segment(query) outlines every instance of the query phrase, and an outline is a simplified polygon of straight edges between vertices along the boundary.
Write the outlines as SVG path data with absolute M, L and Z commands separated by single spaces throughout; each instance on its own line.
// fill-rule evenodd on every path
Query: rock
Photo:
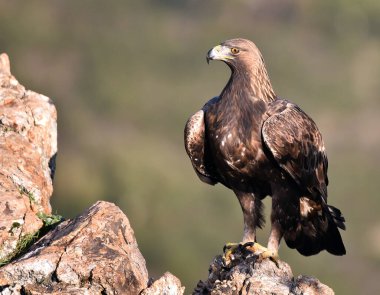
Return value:
M 48 233 L 30 248 L 26 254 L 0 269 L 0 294 L 141 294 L 149 295 L 156 294 L 182 294 L 183 291 L 179 280 L 168 272 L 148 288 L 148 274 L 144 258 L 139 250 L 133 231 L 127 218 L 119 208 L 111 203 L 99 201 L 77 218 L 60 223 L 56 228 Z M 25 293 L 19 293 L 10 290 L 21 290 Z
M 229 266 L 224 266 L 222 256 L 216 256 L 210 266 L 209 271 L 209 278 L 205 281 L 200 281 L 193 292 L 194 295 L 212 294 L 213 295 L 235 295 L 239 294 L 244 295 L 290 295 L 333 295 L 334 291 L 315 278 L 306 276 L 300 276 L 294 279 L 290 266 L 283 261 L 279 261 L 277 267 L 275 263 L 268 259 L 260 261 L 257 256 L 247 251 L 239 252 L 235 254 L 235 258 Z
M 121 210 L 111 203 L 98 202 L 81 215 L 74 219 L 66 221 L 60 224 L 30 248 L 27 254 L 2 268 L 0 274 L 0 285 L 10 285 L 14 282 L 20 283 L 27 292 L 57 292 L 68 289 L 77 292 L 84 292 L 89 289 L 99 291 L 105 291 L 109 294 L 119 293 L 129 289 L 132 294 L 136 294 L 147 287 L 148 277 L 144 259 L 141 254 L 128 220 Z
M 321 283 L 320 281 L 313 277 L 301 275 L 295 279 L 294 294 L 313 295 L 325 294 L 332 295 L 334 294 L 333 290 L 327 286 Z
M 162 277 L 155 281 L 146 289 L 142 291 L 141 295 L 160 295 L 164 294 L 169 295 L 179 295 L 184 293 L 185 288 L 181 286 L 181 284 L 180 280 L 170 273 L 166 272 Z
M 53 190 L 52 182 L 55 166 L 55 157 L 57 150 L 57 138 L 56 109 L 48 97 L 25 89 L 11 74 L 9 60 L 7 54 L 0 54 L 0 61 L 0 187 L 0 265 L 9 260 L 17 249 L 24 238 L 33 235 L 44 225 L 38 214 L 51 215 L 51 209 L 49 201 Z

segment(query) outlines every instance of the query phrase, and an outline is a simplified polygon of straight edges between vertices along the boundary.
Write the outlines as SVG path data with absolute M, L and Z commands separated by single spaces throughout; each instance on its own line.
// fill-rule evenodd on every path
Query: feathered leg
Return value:
M 274 194 L 272 197 L 272 202 L 271 223 L 271 229 L 267 247 L 268 249 L 269 254 L 272 254 L 277 257 L 281 239 L 283 236 L 283 230 L 279 222 L 279 218 L 280 218 L 279 214 L 282 214 L 279 212 L 282 212 L 281 207 L 283 206 L 280 202 L 279 198 L 281 198 L 282 197 L 278 194 Z
M 278 252 L 280 244 L 281 239 L 283 235 L 282 229 L 281 229 L 280 225 L 272 220 L 271 230 L 267 248 L 261 253 L 260 254 L 260 258 L 265 259 L 265 258 L 269 258 L 275 262 L 278 267 L 278 261 L 279 257 Z
M 273 253 L 278 253 L 279 248 L 281 239 L 283 235 L 283 232 L 280 225 L 276 222 L 273 222 L 272 220 L 271 230 L 268 242 L 268 246 L 267 247 L 268 251 L 272 252 Z
M 246 193 L 235 191 L 237 197 L 241 206 L 243 212 L 244 224 L 244 231 L 242 243 L 252 242 L 256 242 L 256 227 L 261 228 L 264 222 L 262 211 L 263 206 L 261 200 L 256 198 L 253 193 Z
M 237 197 L 241 206 L 243 212 L 244 226 L 244 231 L 243 236 L 242 243 L 229 243 L 225 245 L 224 250 L 224 261 L 227 266 L 232 259 L 233 254 L 238 247 L 243 247 L 255 253 L 259 252 L 261 253 L 267 249 L 256 242 L 256 227 L 261 228 L 264 222 L 262 211 L 263 207 L 261 200 L 256 198 L 253 193 L 245 193 L 238 191 L 234 191 Z

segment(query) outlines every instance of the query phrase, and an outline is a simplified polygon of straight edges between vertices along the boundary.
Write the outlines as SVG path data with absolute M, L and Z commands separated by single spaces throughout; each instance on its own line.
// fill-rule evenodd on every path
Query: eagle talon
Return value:
M 253 247 L 255 244 L 255 242 L 247 242 L 241 245 L 242 247 L 247 249 L 249 247 Z
M 229 266 L 234 259 L 235 259 L 234 252 L 241 247 L 241 244 L 237 243 L 228 243 L 224 245 L 223 250 L 224 254 L 222 258 L 223 260 L 223 265 L 225 266 Z
M 257 255 L 266 251 L 268 251 L 268 249 L 260 244 L 256 242 L 248 242 L 242 245 L 242 247 L 243 247 L 249 251 Z
M 252 252 L 258 256 L 259 261 L 263 260 L 268 258 L 275 263 L 278 268 L 279 268 L 279 262 L 278 264 L 279 258 L 278 254 L 276 251 L 270 250 L 263 246 L 258 243 L 254 242 L 248 242 L 243 245 L 242 246 L 246 249 Z
M 223 253 L 226 253 L 226 251 L 230 251 L 229 250 L 238 248 L 240 244 L 236 243 L 226 243 L 223 247 Z
M 259 260 L 261 261 L 268 258 L 273 262 L 276 264 L 277 268 L 279 268 L 279 257 L 277 252 L 271 250 L 267 250 L 259 254 Z
M 224 255 L 222 256 L 224 266 L 229 266 L 233 260 L 240 256 L 243 257 L 247 257 L 246 251 L 247 251 L 257 256 L 261 259 L 268 258 L 273 256 L 274 257 L 276 255 L 269 255 L 271 252 L 265 247 L 256 242 L 247 242 L 243 244 L 241 243 L 227 243 L 223 248 Z M 261 254 L 265 253 L 263 256 Z

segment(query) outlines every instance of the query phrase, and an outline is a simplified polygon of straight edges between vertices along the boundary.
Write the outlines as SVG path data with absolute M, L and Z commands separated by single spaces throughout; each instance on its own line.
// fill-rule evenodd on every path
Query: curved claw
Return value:
M 226 251 L 230 251 L 229 250 L 238 248 L 241 245 L 238 243 L 228 243 L 224 245 L 223 248 L 223 252 L 226 253 Z
M 231 262 L 233 259 L 234 261 L 234 256 L 233 254 L 241 245 L 237 243 L 226 243 L 228 244 L 224 245 L 223 250 L 224 253 L 223 258 L 222 256 L 224 266 L 228 266 Z
M 243 250 L 247 250 L 258 256 L 258 259 L 261 260 L 269 258 L 275 263 L 278 268 L 279 266 L 279 257 L 277 252 L 273 250 L 269 250 L 269 249 L 255 242 L 248 242 L 243 244 L 237 243 L 227 243 L 223 248 L 224 255 L 222 256 L 224 266 L 229 266 L 234 259 L 235 261 L 235 256 L 241 256 L 245 257 L 246 254 L 242 254 Z
M 248 254 L 243 254 L 247 251 L 248 251 L 256 255 L 260 255 L 262 253 L 266 251 L 268 251 L 269 250 L 258 243 L 254 242 L 247 242 L 243 244 L 241 243 L 227 243 L 223 248 L 224 255 L 223 256 L 223 262 L 224 266 L 229 266 L 233 260 L 234 260 L 238 257 L 244 257 Z
M 259 254 L 263 252 L 268 251 L 268 249 L 260 244 L 256 242 L 248 242 L 241 246 L 255 254 Z
M 275 263 L 278 268 L 279 268 L 279 257 L 278 252 L 270 250 L 267 249 L 267 250 L 259 254 L 259 259 L 261 260 L 269 258 L 269 259 Z

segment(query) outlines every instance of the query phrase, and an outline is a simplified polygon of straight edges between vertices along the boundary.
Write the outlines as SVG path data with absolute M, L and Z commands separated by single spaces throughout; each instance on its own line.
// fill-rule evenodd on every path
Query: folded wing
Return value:
M 216 101 L 219 97 L 215 97 L 208 102 L 203 108 L 190 117 L 186 124 L 184 133 L 185 147 L 187 153 L 190 159 L 194 169 L 198 176 L 203 182 L 213 185 L 218 182 L 217 177 L 213 171 L 207 147 L 205 130 L 204 115 L 207 110 L 208 106 Z
M 263 139 L 265 144 L 281 168 L 285 170 L 294 180 L 300 187 L 306 189 L 317 203 L 321 202 L 320 196 L 326 203 L 327 199 L 327 191 L 328 179 L 327 174 L 328 162 L 321 134 L 313 120 L 296 105 L 292 103 L 283 100 L 274 103 L 268 112 L 270 115 L 263 125 L 262 132 Z

